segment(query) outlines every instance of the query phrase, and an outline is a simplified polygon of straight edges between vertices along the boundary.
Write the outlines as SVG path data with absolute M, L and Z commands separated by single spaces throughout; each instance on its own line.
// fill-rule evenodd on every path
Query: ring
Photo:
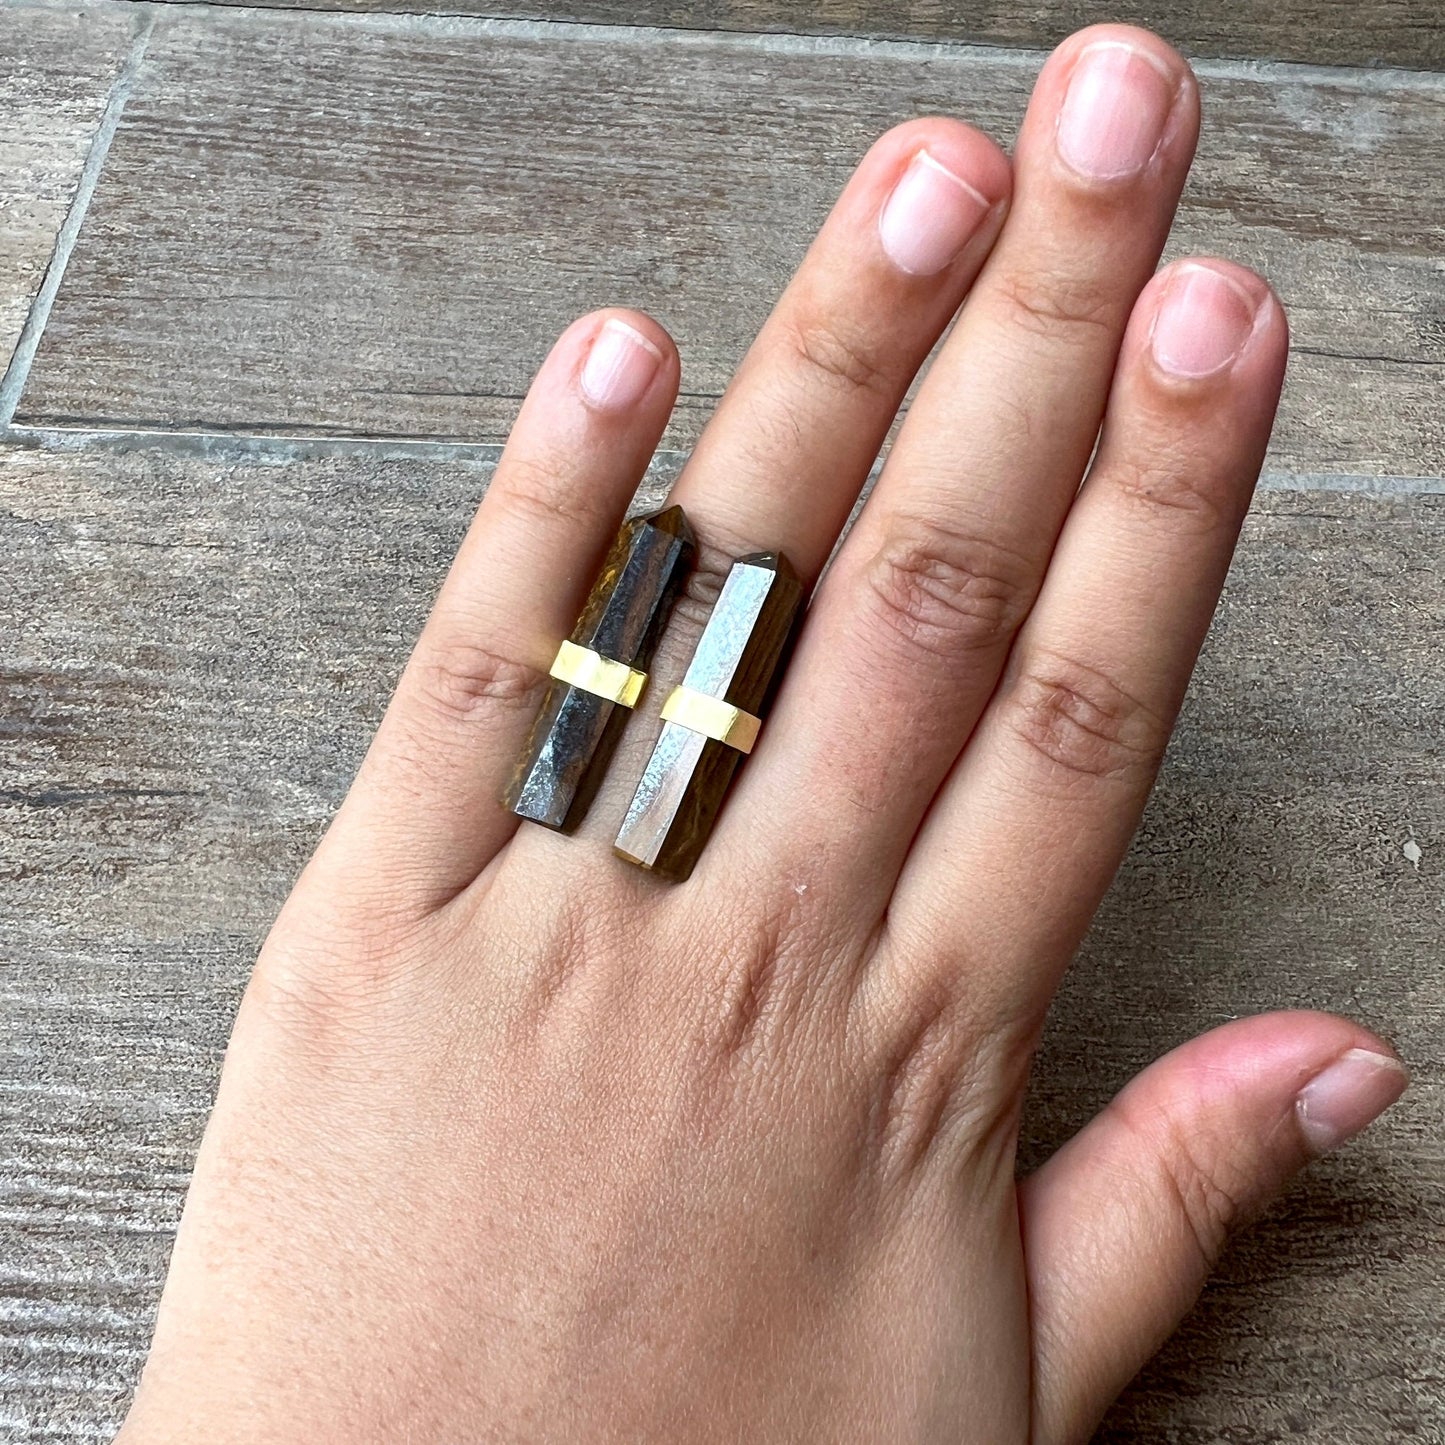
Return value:
M 570 640 L 563 640 L 550 670 L 551 677 L 630 709 L 635 707 L 646 685 L 647 674 L 624 663 L 604 657 L 594 649 L 582 646 Z
M 665 721 L 674 722 L 685 728 L 724 743 L 744 754 L 751 752 L 761 725 L 758 717 L 720 699 L 682 685 L 674 689 L 663 706 L 661 716 Z
M 611 759 L 629 710 L 635 707 L 647 683 L 647 669 L 670 608 L 695 556 L 695 538 L 681 508 L 674 506 L 657 513 L 628 520 L 619 531 L 570 637 L 560 644 L 550 669 L 547 690 L 505 797 L 506 805 L 517 815 L 563 832 L 572 830 L 582 818 Z
M 739 762 L 751 751 L 792 642 L 804 600 L 801 580 L 781 552 L 743 556 L 734 562 L 689 663 L 682 684 L 671 692 L 662 711 L 663 725 L 614 844 L 618 857 L 678 882 L 690 874 L 710 835 Z

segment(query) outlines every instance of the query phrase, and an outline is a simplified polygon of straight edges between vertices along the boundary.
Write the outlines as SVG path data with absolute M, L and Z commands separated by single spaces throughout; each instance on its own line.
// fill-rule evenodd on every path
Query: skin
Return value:
M 658 723 L 641 707 L 584 827 L 570 838 L 518 823 L 497 803 L 536 708 L 557 639 L 568 632 L 666 422 L 678 384 L 677 350 L 659 325 L 636 312 L 597 312 L 568 328 L 544 365 L 355 785 L 268 938 L 240 1011 L 176 1246 L 151 1356 L 123 1442 L 820 1441 L 1078 1442 L 1188 1309 L 1227 1236 L 1317 1152 L 1362 1126 L 1404 1088 L 1387 1045 L 1351 1022 L 1307 1012 L 1240 1020 L 1153 1065 L 1031 1179 L 1015 1179 L 1020 1100 L 1046 1006 L 1134 831 L 1223 580 L 1271 427 L 1288 349 L 1284 314 L 1263 280 L 1222 260 L 1190 263 L 1227 278 L 1251 319 L 1238 356 L 1202 378 L 1169 373 L 1151 346 L 1162 307 L 1190 305 L 1189 265 L 1154 273 L 1197 137 L 1198 96 L 1187 66 L 1154 36 L 1105 26 L 1069 40 L 1044 68 L 1012 164 L 990 140 L 951 118 L 914 120 L 884 135 L 864 159 L 733 382 L 675 489 L 702 540 L 701 567 L 654 666 L 654 700 L 678 677 L 731 554 L 780 546 L 811 582 L 820 575 L 915 372 L 966 300 L 897 437 L 881 479 L 818 589 L 784 687 L 693 877 L 672 887 L 613 858 L 610 842 Z M 1102 40 L 1134 47 L 1166 77 L 1171 103 L 1162 143 L 1137 175 L 1087 179 L 1060 154 L 1057 115 L 1080 54 Z M 931 275 L 900 269 L 880 244 L 879 210 L 921 148 L 984 198 L 974 239 Z M 646 336 L 661 358 L 643 394 L 620 406 L 589 399 L 581 378 L 610 318 Z M 1300 1093 L 1353 1049 L 1384 1062 L 1373 1079 L 1303 1121 Z

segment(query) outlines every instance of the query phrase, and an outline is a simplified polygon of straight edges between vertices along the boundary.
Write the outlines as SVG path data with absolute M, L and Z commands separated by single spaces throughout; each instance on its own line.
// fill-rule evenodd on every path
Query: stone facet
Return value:
M 691 566 L 695 551 L 694 536 L 680 506 L 629 520 L 619 532 L 569 640 L 609 660 L 646 672 L 675 596 Z M 552 678 L 505 800 L 516 814 L 561 831 L 572 831 L 590 805 L 626 722 L 629 708 L 583 688 Z
M 732 567 L 683 678 L 683 687 L 718 698 L 748 714 L 764 716 L 794 635 L 804 599 L 802 582 L 780 553 L 758 553 L 738 559 Z M 663 726 L 614 845 L 619 856 L 666 877 L 681 880 L 689 875 L 711 832 L 743 753 L 732 745 L 668 720 Z

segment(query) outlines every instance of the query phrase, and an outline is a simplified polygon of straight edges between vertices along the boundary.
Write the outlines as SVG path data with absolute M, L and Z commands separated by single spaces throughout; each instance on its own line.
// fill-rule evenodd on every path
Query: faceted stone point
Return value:
M 624 524 L 611 548 L 570 639 L 609 658 L 646 672 L 674 599 L 691 566 L 695 552 L 695 538 L 681 508 L 674 506 L 652 515 L 636 517 Z M 593 799 L 624 727 L 629 710 L 602 697 L 552 678 L 505 799 L 516 814 L 564 832 L 576 827 Z
M 721 699 L 762 718 L 781 677 L 804 601 L 802 582 L 781 553 L 757 553 L 734 562 L 683 679 L 685 686 Z M 634 863 L 671 879 L 687 878 L 707 842 L 743 754 L 727 744 L 670 722 L 665 722 L 615 842 L 616 853 Z

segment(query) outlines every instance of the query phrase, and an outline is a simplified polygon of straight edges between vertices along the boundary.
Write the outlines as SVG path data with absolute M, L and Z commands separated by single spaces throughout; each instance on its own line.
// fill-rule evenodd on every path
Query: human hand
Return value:
M 662 430 L 679 382 L 676 349 L 647 317 L 603 312 L 570 327 L 540 372 L 482 507 L 353 789 L 268 940 L 242 1007 L 182 1226 L 147 1372 L 124 1441 L 557 1440 L 1078 1441 L 1190 1305 L 1229 1228 L 1399 1095 L 1405 1078 L 1386 1045 L 1352 1023 L 1307 1013 L 1242 1020 L 1155 1064 L 1031 1179 L 1016 1182 L 1013 1157 L 1021 1094 L 1046 1005 L 1133 832 L 1213 608 L 1262 458 L 1285 363 L 1286 323 L 1264 283 L 1227 262 L 1180 263 L 1151 280 L 1195 143 L 1198 95 L 1185 65 L 1152 36 L 1107 26 L 1070 40 L 1043 72 L 1011 168 L 992 142 L 949 119 L 901 125 L 869 152 L 720 406 L 675 490 L 705 545 L 697 584 L 654 667 L 653 699 L 677 676 L 729 555 L 778 547 L 811 582 L 822 570 L 912 377 L 966 296 L 970 299 L 917 396 L 874 492 L 819 589 L 777 703 L 692 879 L 669 887 L 615 859 L 610 845 L 656 721 L 641 709 L 583 828 L 572 838 L 522 826 L 499 805 L 559 637 L 566 635 Z

